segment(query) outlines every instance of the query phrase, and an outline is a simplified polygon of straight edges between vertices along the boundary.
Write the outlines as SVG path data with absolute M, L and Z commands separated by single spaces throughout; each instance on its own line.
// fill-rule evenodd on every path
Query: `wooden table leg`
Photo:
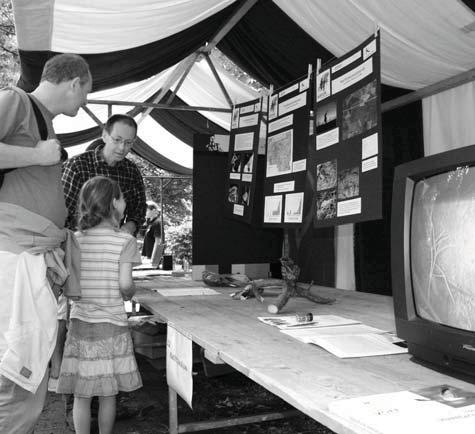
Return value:
M 178 418 L 177 393 L 171 386 L 168 387 L 169 391 L 169 434 L 178 434 Z

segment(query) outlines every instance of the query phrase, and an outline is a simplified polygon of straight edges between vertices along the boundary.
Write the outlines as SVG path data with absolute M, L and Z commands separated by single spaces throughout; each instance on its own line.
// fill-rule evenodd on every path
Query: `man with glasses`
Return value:
M 144 222 L 145 218 L 146 206 L 145 190 L 143 180 L 139 170 L 135 164 L 126 157 L 136 141 L 137 125 L 132 117 L 122 114 L 115 114 L 108 119 L 103 129 L 102 138 L 92 143 L 88 149 L 94 148 L 76 156 L 64 163 L 62 178 L 66 203 L 68 210 L 68 217 L 65 225 L 72 230 L 76 230 L 79 192 L 83 184 L 89 179 L 98 175 L 106 176 L 118 182 L 126 202 L 126 208 L 121 229 L 134 235 Z

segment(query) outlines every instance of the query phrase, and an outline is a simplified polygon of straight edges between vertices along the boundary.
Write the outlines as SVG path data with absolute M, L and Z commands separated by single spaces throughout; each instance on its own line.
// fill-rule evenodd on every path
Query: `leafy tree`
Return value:
M 19 55 L 17 49 L 17 43 L 13 17 L 13 12 L 11 2 L 8 0 L 0 0 L 0 88 L 3 87 L 15 84 L 18 80 L 20 69 Z

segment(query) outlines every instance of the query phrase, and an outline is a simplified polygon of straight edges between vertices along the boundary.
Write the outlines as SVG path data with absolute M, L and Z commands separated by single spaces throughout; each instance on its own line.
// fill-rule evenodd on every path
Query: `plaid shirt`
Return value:
M 146 206 L 145 189 L 141 174 L 135 163 L 125 158 L 114 166 L 109 166 L 104 159 L 102 152 L 103 144 L 93 150 L 87 151 L 68 160 L 63 165 L 62 180 L 66 204 L 68 211 L 68 217 L 66 221 L 66 227 L 76 231 L 77 225 L 77 210 L 80 190 L 83 184 L 92 177 L 99 175 L 105 176 L 118 182 L 126 202 L 126 207 L 124 215 L 126 221 L 134 221 L 137 231 L 141 227 L 145 219 Z

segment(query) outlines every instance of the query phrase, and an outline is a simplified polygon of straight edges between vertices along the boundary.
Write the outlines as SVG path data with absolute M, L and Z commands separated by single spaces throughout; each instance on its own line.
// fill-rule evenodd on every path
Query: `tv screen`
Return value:
M 400 165 L 395 169 L 393 189 L 391 227 L 391 259 L 392 289 L 397 335 L 407 342 L 409 352 L 417 358 L 444 369 L 469 375 L 470 381 L 475 381 L 475 145 L 425 157 Z
M 465 330 L 475 331 L 475 166 L 463 166 L 450 171 L 431 176 L 417 181 L 414 186 L 411 214 L 410 233 L 411 276 L 416 314 L 420 317 L 437 323 Z

